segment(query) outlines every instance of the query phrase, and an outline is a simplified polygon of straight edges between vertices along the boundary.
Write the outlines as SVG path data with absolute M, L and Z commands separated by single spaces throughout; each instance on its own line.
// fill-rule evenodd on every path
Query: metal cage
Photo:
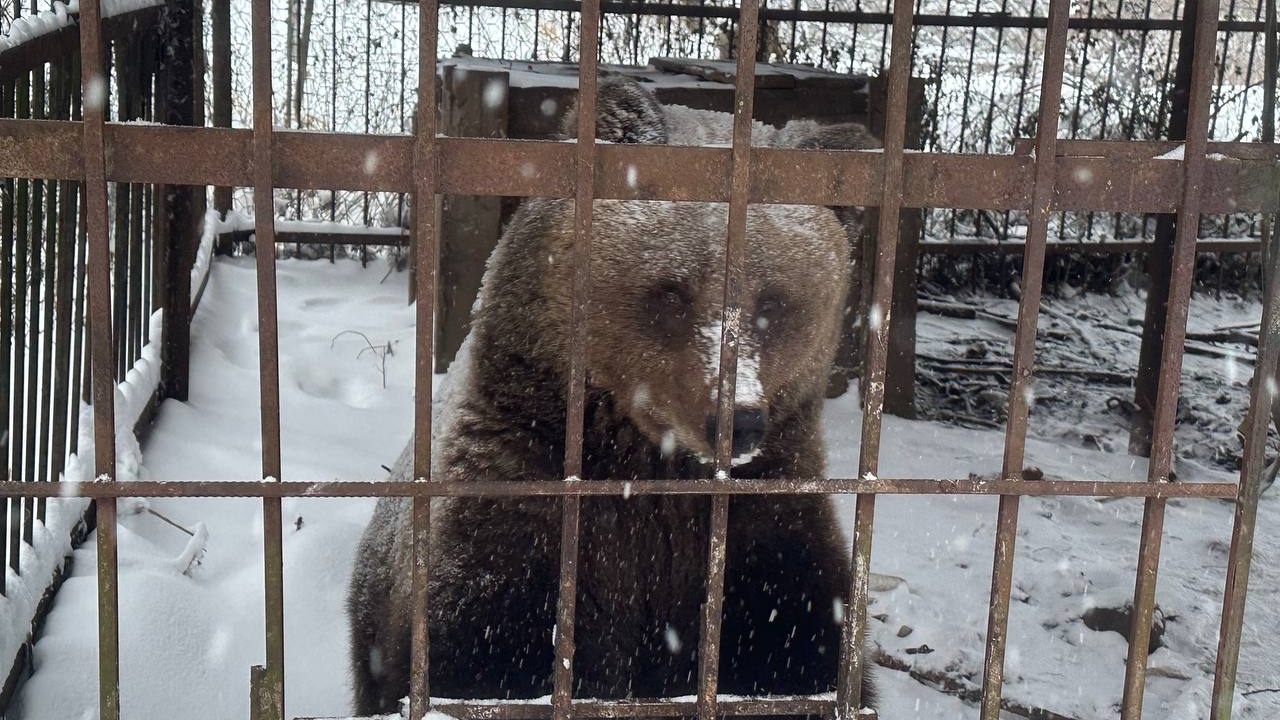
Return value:
M 1032 155 L 904 153 L 905 111 L 914 21 L 912 0 L 893 0 L 886 128 L 883 151 L 829 151 L 752 148 L 751 129 L 759 0 L 742 0 L 738 13 L 736 97 L 732 148 L 600 145 L 593 142 L 601 0 L 582 1 L 577 144 L 437 137 L 432 103 L 421 103 L 413 136 L 372 136 L 275 131 L 272 126 L 269 3 L 253 0 L 253 129 L 243 130 L 105 123 L 101 104 L 85 103 L 82 122 L 0 119 L 0 174 L 80 182 L 86 203 L 96 483 L 0 481 L 0 497 L 48 498 L 76 494 L 96 500 L 100 709 L 103 720 L 119 718 L 116 510 L 120 497 L 261 497 L 264 511 L 266 666 L 253 670 L 254 717 L 283 718 L 284 674 L 281 498 L 286 497 L 412 496 L 416 614 L 412 626 L 410 718 L 418 720 L 432 707 L 427 668 L 427 546 L 431 497 L 552 495 L 563 499 L 563 519 L 552 703 L 470 701 L 436 709 L 469 718 L 605 717 L 769 714 L 856 717 L 860 704 L 873 517 L 878 494 L 979 494 L 1000 496 L 981 706 L 983 720 L 999 717 L 1019 499 L 1030 494 L 1145 498 L 1122 718 L 1140 718 L 1165 506 L 1169 498 L 1227 498 L 1236 503 L 1211 712 L 1215 720 L 1230 718 L 1269 410 L 1276 390 L 1261 379 L 1253 384 L 1240 484 L 1170 480 L 1173 434 L 1199 216 L 1230 211 L 1276 212 L 1280 205 L 1280 153 L 1274 144 L 1208 143 L 1209 111 L 1219 0 L 1195 3 L 1195 40 L 1184 160 L 1155 159 L 1173 143 L 1059 141 L 1058 128 L 1070 7 L 1067 0 L 1051 1 L 1038 127 Z M 279 381 L 274 254 L 257 252 L 261 403 L 262 471 L 258 482 L 116 482 L 113 405 L 117 368 L 113 359 L 107 181 L 253 187 L 260 246 L 272 248 L 274 187 L 402 191 L 413 195 L 417 311 L 414 482 L 314 482 L 281 478 Z M 1002 472 L 999 480 L 877 477 L 890 317 L 870 328 L 859 477 L 728 480 L 739 300 L 748 203 L 862 205 L 880 208 L 872 300 L 880 308 L 890 307 L 901 208 L 932 207 L 1026 211 L 1029 219 Z M 574 198 L 576 202 L 572 332 L 564 480 L 557 482 L 445 483 L 430 477 L 431 379 L 437 241 L 432 209 L 436 193 Z M 593 198 L 728 202 L 729 207 L 715 476 L 701 481 L 579 482 L 583 436 L 586 325 Z M 1176 213 L 1178 222 L 1148 482 L 1026 481 L 1021 475 L 1050 215 L 1063 209 Z M 713 497 L 706 591 L 701 620 L 697 700 L 599 701 L 572 697 L 580 497 L 625 493 L 703 494 Z M 830 697 L 730 699 L 716 695 L 729 495 L 772 493 L 855 494 L 857 502 L 853 557 L 837 693 Z M 81 0 L 80 48 L 84 88 L 103 77 L 100 0 Z M 422 0 L 419 97 L 435 98 L 438 0 Z M 1271 377 L 1280 354 L 1280 273 L 1272 273 L 1256 377 Z M 365 173 L 362 159 L 374 152 L 383 161 Z M 210 151 L 194 157 L 183 152 L 196 142 Z

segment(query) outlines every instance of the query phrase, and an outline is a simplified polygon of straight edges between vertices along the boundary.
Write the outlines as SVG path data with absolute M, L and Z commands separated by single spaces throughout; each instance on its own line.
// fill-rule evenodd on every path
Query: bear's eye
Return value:
M 754 323 L 757 330 L 764 334 L 778 330 L 777 326 L 784 318 L 787 308 L 785 299 L 775 296 L 767 296 L 758 301 Z
M 673 284 L 664 283 L 654 287 L 649 291 L 642 310 L 642 322 L 650 326 L 666 339 L 671 339 L 678 335 L 687 327 L 692 303 L 689 293 L 683 287 Z

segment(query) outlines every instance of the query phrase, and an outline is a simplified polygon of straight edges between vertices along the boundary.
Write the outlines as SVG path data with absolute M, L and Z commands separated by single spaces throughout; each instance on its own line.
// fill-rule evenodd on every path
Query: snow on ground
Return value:
M 1116 295 L 1090 294 L 1045 297 L 1039 322 L 1036 367 L 1108 372 L 1111 382 L 1067 374 L 1042 373 L 1036 377 L 1030 422 L 1031 434 L 1123 454 L 1127 448 L 1133 396 L 1132 379 L 1136 372 L 1145 299 L 1133 293 Z M 1235 432 L 1247 408 L 1254 348 L 1240 343 L 1211 343 L 1198 339 L 1252 322 L 1247 332 L 1256 336 L 1262 308 L 1256 299 L 1198 294 L 1193 298 L 1188 323 L 1193 351 L 1184 355 L 1180 406 L 1178 412 L 1176 474 L 1184 480 L 1204 479 L 1207 468 L 1238 472 L 1240 444 Z M 983 311 L 971 320 L 922 311 L 918 318 L 918 351 L 922 361 L 918 381 L 922 417 L 967 425 L 1003 425 L 1009 372 L 957 375 L 950 369 L 965 364 L 970 369 L 1008 367 L 1012 352 L 1012 322 L 1017 316 L 1017 300 L 980 297 L 945 298 L 945 304 L 960 304 Z M 1270 456 L 1280 450 L 1280 438 L 1271 430 Z M 1040 460 L 1034 451 L 1028 455 L 1028 464 L 1035 465 Z
M 242 718 L 247 715 L 249 665 L 263 662 L 261 503 L 242 499 L 171 499 L 123 503 L 120 534 L 122 709 L 125 717 Z M 279 269 L 284 479 L 367 479 L 381 477 L 409 437 L 412 416 L 413 310 L 404 304 L 406 275 L 345 262 L 280 261 Z M 1082 720 L 1115 716 L 1123 677 L 1125 642 L 1118 633 L 1088 630 L 1079 618 L 1090 606 L 1121 606 L 1132 591 L 1142 502 L 1080 498 L 1026 498 L 1022 505 L 1010 625 L 1006 697 Z M 877 501 L 873 570 L 884 575 L 872 598 L 873 640 L 898 662 L 979 686 L 996 511 L 996 498 L 884 496 Z M 145 449 L 144 479 L 253 479 L 259 474 L 256 308 L 252 259 L 214 261 L 212 276 L 193 328 L 192 389 L 187 403 L 166 402 Z M 344 715 L 349 711 L 345 619 L 342 607 L 354 547 L 373 504 L 370 499 L 286 499 L 285 503 L 286 695 L 288 715 Z M 1226 501 L 1170 501 L 1157 599 L 1167 619 L 1165 646 L 1152 654 L 1147 714 L 1172 720 L 1206 716 L 1232 509 Z M 22 690 L 15 718 L 76 718 L 96 716 L 94 545 L 81 547 L 35 651 L 35 673 Z M 1000 433 L 887 417 L 881 475 L 907 477 L 991 474 L 1000 468 Z M 1280 686 L 1273 643 L 1280 632 L 1280 609 L 1271 602 L 1280 588 L 1280 492 L 1263 496 L 1240 676 L 1242 692 Z M 1032 438 L 1027 453 L 1052 478 L 1143 479 L 1146 465 L 1123 454 Z M 886 719 L 977 718 L 977 709 L 890 669 L 879 669 Z M 855 396 L 830 401 L 825 422 L 833 476 L 855 475 L 860 418 Z M 207 555 L 190 576 L 182 574 L 189 537 L 146 511 L 147 506 L 193 531 L 200 522 L 208 532 Z M 1280 693 L 1262 692 L 1238 698 L 1238 718 L 1280 715 Z M 391 343 L 384 390 L 381 367 L 360 338 L 347 330 L 363 331 L 375 347 Z M 1224 472 L 1207 467 L 1196 479 L 1231 479 Z M 853 499 L 841 499 L 843 518 L 852 524 Z M 927 318 L 920 323 L 927 343 L 937 330 Z

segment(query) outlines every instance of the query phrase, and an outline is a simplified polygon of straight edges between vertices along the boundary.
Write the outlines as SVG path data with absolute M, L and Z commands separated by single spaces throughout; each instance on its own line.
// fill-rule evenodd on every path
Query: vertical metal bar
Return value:
M 1163 327 L 1167 319 L 1167 303 L 1170 296 L 1169 285 L 1174 266 L 1173 256 L 1177 233 L 1173 214 L 1162 214 L 1157 217 L 1153 244 L 1147 254 L 1145 270 L 1150 281 L 1146 303 L 1136 376 L 1134 382 L 1134 400 L 1138 411 L 1133 415 L 1129 445 L 1130 454 L 1150 456 L 1163 343 Z M 1168 139 L 1180 142 L 1188 137 L 1188 106 L 1192 82 L 1192 59 L 1196 34 L 1197 0 L 1186 0 L 1181 19 L 1174 87 L 1169 99 L 1169 116 Z
M 1024 104 L 1028 94 L 1027 88 L 1029 71 L 1031 63 L 1031 48 L 1035 30 L 1027 27 L 1022 64 L 1019 74 L 1019 91 L 1017 95 L 1012 134 L 1016 135 L 1021 124 Z M 1007 211 L 1002 214 L 1001 231 L 1002 237 L 1007 238 L 1011 219 L 1010 213 Z M 1032 0 L 1028 14 L 1035 17 L 1037 4 L 1036 0 Z
M 569 343 L 570 365 L 564 463 L 564 474 L 568 480 L 581 480 L 585 405 L 587 323 L 591 283 L 590 260 L 592 229 L 596 123 L 597 67 L 599 50 L 600 0 L 584 0 L 580 15 L 577 133 L 575 152 L 575 186 L 571 324 Z M 568 720 L 572 713 L 573 660 L 575 645 L 576 597 L 579 544 L 580 499 L 566 496 L 562 501 L 562 524 L 552 703 L 554 720 Z
M 1261 492 L 1261 481 L 1265 466 L 1265 451 L 1272 410 L 1277 400 L 1277 364 L 1280 360 L 1280 273 L 1273 269 L 1260 334 L 1261 343 L 1253 381 L 1252 396 L 1246 424 L 1247 428 L 1239 489 L 1236 505 L 1221 621 L 1210 720 L 1230 720 L 1252 554 L 1258 502 Z M 1269 2 L 1268 12 L 1272 13 L 1275 7 Z
M 1057 138 L 1071 0 L 1050 0 L 1041 96 L 1036 133 L 1035 169 L 1022 276 L 1023 287 L 1015 336 L 1012 375 L 1008 399 L 1008 423 L 1006 431 L 1002 473 L 1004 479 L 1021 480 L 1034 368 L 1036 331 L 1044 277 L 1044 262 L 1054 189 Z M 1019 496 L 1000 496 L 994 553 L 981 710 L 981 720 L 999 720 L 1009 606 L 1018 520 Z
M 996 32 L 995 53 L 992 61 L 991 90 L 982 138 L 982 152 L 985 154 L 989 153 L 993 137 L 993 126 L 997 92 L 997 86 L 1000 76 L 1000 63 L 1005 29 L 1001 25 Z M 1008 11 L 1008 0 L 1001 0 L 1000 14 L 1005 15 Z M 999 235 L 996 240 L 1003 240 Z
M 4 398 L 5 407 L 0 410 L 0 464 L 4 470 L 3 474 L 6 480 L 12 480 L 10 458 L 10 447 L 12 443 L 10 420 L 12 397 L 10 393 L 10 380 L 13 325 L 13 314 L 7 309 L 12 307 L 14 286 L 13 277 L 14 226 L 15 218 L 14 203 L 16 186 L 13 179 L 6 177 L 0 190 L 0 247 L 0 397 Z M 0 515 L 4 522 L 0 526 L 0 595 L 8 593 L 5 557 L 5 530 L 9 524 L 12 499 L 0 500 Z M 0 83 L 0 117 L 12 117 L 14 113 L 14 86 L 10 83 Z
M 1264 31 L 1263 104 L 1260 133 L 1261 141 L 1265 143 L 1275 142 L 1275 110 L 1277 77 L 1275 0 L 1265 0 Z M 1269 285 L 1271 275 L 1276 272 L 1275 267 L 1280 261 L 1280 247 L 1273 236 L 1273 227 L 1275 216 L 1271 214 L 1263 214 L 1260 223 L 1260 237 L 1262 249 L 1261 282 L 1264 291 Z
M 116 182 L 111 188 L 114 200 L 112 271 L 114 347 L 117 376 L 124 378 L 127 374 L 126 353 L 128 334 L 126 296 L 129 255 L 127 251 L 130 218 L 129 209 L 133 186 L 128 183 Z M 115 43 L 113 47 L 116 82 L 116 120 L 122 122 L 134 120 L 132 100 L 136 85 L 135 67 L 138 53 L 131 43 Z
M 269 0 L 252 0 L 253 169 L 256 247 L 256 269 L 259 334 L 262 460 L 263 478 L 279 480 L 281 476 L 281 455 L 278 340 L 272 164 L 273 118 L 271 76 L 271 10 Z M 266 668 L 264 682 L 277 720 L 284 718 L 284 650 L 282 524 L 280 498 L 263 498 Z
M 740 293 L 745 264 L 749 202 L 752 122 L 754 107 L 757 38 L 759 31 L 759 5 L 757 0 L 741 0 L 736 58 L 735 98 L 732 136 L 730 190 L 726 246 L 724 260 L 724 277 L 717 399 L 717 428 L 714 466 L 716 477 L 727 477 L 731 470 L 734 408 L 736 403 L 736 380 L 739 331 L 742 320 Z M 720 650 L 720 635 L 723 611 L 729 497 L 717 494 L 712 500 L 705 601 L 702 608 L 699 655 L 698 720 L 713 720 L 717 715 L 717 693 Z
M 24 312 L 28 303 L 29 220 L 30 182 L 26 179 L 18 179 L 16 184 L 14 278 L 15 298 L 12 308 L 14 333 L 12 367 L 13 378 L 10 399 L 12 414 L 10 433 L 11 478 L 21 481 L 26 479 L 25 450 L 26 426 L 25 407 L 26 387 L 28 372 L 25 349 L 28 341 L 28 326 Z M 13 498 L 8 501 L 9 511 L 7 558 L 8 567 L 16 573 L 20 573 L 21 529 L 25 499 Z M 16 83 L 15 118 L 30 118 L 30 87 L 29 74 L 22 74 Z M 15 1 L 15 12 L 22 5 Z
M 965 143 L 970 121 L 968 113 L 972 91 L 967 91 L 962 94 L 960 117 L 960 130 L 958 148 L 958 152 L 965 152 Z M 973 67 L 975 59 L 978 27 L 971 28 L 970 41 L 968 45 L 969 51 L 966 66 L 964 87 L 971 90 L 972 86 Z M 981 13 L 982 0 L 976 0 L 973 14 Z
M 1229 27 L 1222 32 L 1221 47 L 1221 54 L 1225 61 L 1216 67 L 1217 73 L 1214 87 L 1221 87 L 1224 79 L 1229 56 L 1232 32 Z M 1213 107 L 1209 116 L 1209 137 L 1215 136 L 1219 114 L 1227 98 L 1216 95 L 1213 99 Z M 1234 21 L 1236 13 L 1236 0 L 1228 0 L 1227 7 L 1227 20 Z M 1247 74 L 1244 79 L 1244 84 L 1247 88 L 1251 79 Z
M 1177 232 L 1161 366 L 1155 409 L 1153 438 L 1148 477 L 1150 482 L 1168 482 L 1172 459 L 1175 421 L 1198 231 L 1214 66 L 1214 52 L 1219 10 L 1219 0 L 1200 0 L 1197 10 L 1186 144 L 1183 165 L 1183 188 L 1177 219 Z M 1134 609 L 1122 703 L 1122 717 L 1126 720 L 1139 720 L 1141 713 L 1165 505 L 1164 499 L 1148 498 L 1145 505 L 1134 597 Z
M 432 410 L 431 405 L 434 355 L 434 300 L 436 295 L 437 249 L 435 205 L 435 184 L 437 169 L 435 146 L 436 124 L 436 62 L 438 23 L 438 0 L 422 0 L 419 4 L 419 56 L 418 99 L 415 124 L 414 171 L 416 186 L 412 199 L 415 240 L 416 272 L 414 276 L 417 303 L 416 314 L 414 476 L 419 482 L 429 479 L 431 471 Z M 413 572 L 412 579 L 411 664 L 409 720 L 421 720 L 426 714 L 430 703 L 429 670 L 428 602 L 430 511 L 430 497 L 415 497 L 412 501 L 412 534 Z
M 1266 8 L 1264 54 L 1264 97 L 1261 138 L 1263 142 L 1270 143 L 1275 141 L 1275 112 L 1277 81 L 1277 24 L 1275 0 L 1265 0 Z M 1274 215 L 1265 215 L 1262 224 L 1263 271 L 1262 276 L 1264 287 L 1268 286 L 1272 275 L 1277 273 L 1276 265 L 1280 265 L 1280 236 L 1273 236 Z
M 73 334 L 76 343 L 73 359 L 70 396 L 70 425 L 69 434 L 72 452 L 79 452 L 80 407 L 85 398 L 85 365 L 88 360 L 86 353 L 89 330 L 86 323 L 85 312 L 86 303 L 85 292 L 87 269 L 87 200 L 82 199 L 77 208 L 78 220 L 75 243 L 76 253 L 76 264 L 73 294 L 74 301 Z
M 36 179 L 31 182 L 30 216 L 23 220 L 29 223 L 30 268 L 28 275 L 28 316 L 26 421 L 24 479 L 29 482 L 40 481 L 39 466 L 46 454 L 39 451 L 43 430 L 43 420 L 39 413 L 41 389 L 44 379 L 41 372 L 41 328 L 43 293 L 46 287 L 44 252 L 45 181 Z M 45 119 L 46 95 L 45 70 L 43 64 L 32 73 L 30 116 L 34 119 Z M 25 500 L 21 521 L 22 544 L 31 545 L 34 533 L 36 498 L 29 498 Z M 36 11 L 39 7 L 33 2 L 31 10 Z
M 73 328 L 72 305 L 75 273 L 77 200 L 76 185 L 71 181 L 60 181 L 59 186 L 59 225 L 57 237 L 58 246 L 56 309 L 56 337 L 54 344 L 56 355 L 53 374 L 55 378 L 53 421 L 54 456 L 49 480 L 58 480 L 65 467 L 66 457 L 72 450 L 68 435 L 69 411 L 78 413 L 78 402 L 74 402 L 76 391 L 70 372 Z
M 1260 33 L 1249 32 L 1249 52 L 1244 77 L 1247 90 L 1241 100 L 1242 104 L 1247 102 L 1247 96 L 1252 80 Z M 1246 119 L 1250 114 L 1242 110 L 1239 116 L 1236 139 L 1243 140 L 1246 136 L 1245 127 Z M 1264 2 L 1256 2 L 1254 22 L 1259 22 L 1263 20 Z M 1264 94 L 1265 92 L 1265 68 L 1264 70 Z M 1262 36 L 1266 34 L 1264 29 Z
M 80 39 L 83 104 L 83 162 L 87 244 L 89 253 L 87 273 L 89 312 L 93 322 L 90 329 L 94 426 L 95 476 L 115 479 L 114 408 L 115 382 L 110 304 L 110 256 L 108 244 L 107 192 L 105 176 L 104 115 L 108 79 L 102 70 L 103 53 L 100 22 L 100 0 L 83 0 L 80 7 Z M 100 720 L 119 720 L 119 684 L 118 569 L 116 559 L 116 499 L 98 499 L 96 503 Z
M 883 191 L 880 205 L 876 249 L 876 261 L 869 320 L 867 324 L 867 373 L 859 463 L 859 477 L 874 476 L 878 471 L 893 286 L 899 231 L 899 218 L 902 199 L 906 109 L 911 60 L 913 15 L 911 0 L 894 0 L 892 34 L 883 153 Z M 866 633 L 866 612 L 875 499 L 875 495 L 858 495 L 856 508 L 852 575 L 845 618 L 836 705 L 837 717 L 852 718 L 860 707 L 864 669 L 862 651 Z
M 1257 511 L 1265 462 L 1265 448 L 1270 416 L 1277 400 L 1277 384 L 1280 373 L 1280 274 L 1274 265 L 1280 258 L 1271 247 L 1272 215 L 1262 217 L 1263 279 L 1268 302 L 1260 328 L 1260 344 L 1253 382 L 1251 402 L 1246 422 L 1247 429 L 1225 586 L 1210 716 L 1210 720 L 1231 720 L 1240 644 L 1251 563 Z M 1276 0 L 1265 0 L 1263 106 L 1261 136 L 1263 142 L 1274 142 L 1277 69 Z
M 44 268 L 44 292 L 41 343 L 40 435 L 37 453 L 40 465 L 35 481 L 46 482 L 51 479 L 50 471 L 55 455 L 60 453 L 54 438 L 53 395 L 56 382 L 53 369 L 55 319 L 54 309 L 57 286 L 57 274 L 60 263 L 58 235 L 58 192 L 59 182 L 48 180 L 45 204 L 45 235 L 47 247 Z M 60 64 L 56 61 L 49 64 L 49 83 L 47 87 L 47 103 L 46 118 L 59 119 L 63 81 Z M 29 530 L 28 543 L 32 543 L 35 522 L 45 522 L 46 499 L 35 499 L 34 518 Z
M 211 44 L 212 106 L 212 125 L 218 127 L 232 127 L 232 60 L 230 0 L 211 0 Z M 214 205 L 221 217 L 232 208 L 233 187 L 216 187 L 214 191 Z M 337 32 L 335 23 L 334 36 Z

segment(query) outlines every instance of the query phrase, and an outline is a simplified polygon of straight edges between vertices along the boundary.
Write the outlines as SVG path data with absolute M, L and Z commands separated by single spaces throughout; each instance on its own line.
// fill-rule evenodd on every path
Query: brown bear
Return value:
M 583 479 L 709 478 L 714 435 L 727 210 L 724 204 L 602 200 L 594 203 Z M 516 212 L 489 261 L 469 338 L 455 365 L 436 429 L 433 475 L 444 481 L 563 480 L 574 202 L 560 199 L 530 199 Z M 733 478 L 811 478 L 825 476 L 820 417 L 828 374 L 841 330 L 850 260 L 849 230 L 829 207 L 751 206 L 748 211 L 742 321 L 733 432 Z M 575 698 L 651 698 L 689 695 L 697 688 L 699 609 L 705 594 L 710 498 L 682 496 L 587 497 L 582 500 L 574 691 Z M 430 690 L 435 698 L 539 698 L 551 693 L 561 514 L 557 498 L 495 499 L 453 498 L 434 500 L 430 544 Z M 719 691 L 739 695 L 813 694 L 834 690 L 849 559 L 830 497 L 735 496 L 730 501 Z M 409 690 L 411 503 L 390 498 L 380 500 L 358 550 L 348 599 L 355 708 L 361 714 L 395 711 Z M 599 86 L 598 136 L 605 141 L 693 145 L 730 142 L 732 118 L 725 114 L 662 105 L 636 81 L 604 77 Z M 797 147 L 872 147 L 862 126 L 793 122 L 781 129 L 756 124 L 755 144 Z M 410 478 L 408 448 L 393 472 L 398 479 Z

